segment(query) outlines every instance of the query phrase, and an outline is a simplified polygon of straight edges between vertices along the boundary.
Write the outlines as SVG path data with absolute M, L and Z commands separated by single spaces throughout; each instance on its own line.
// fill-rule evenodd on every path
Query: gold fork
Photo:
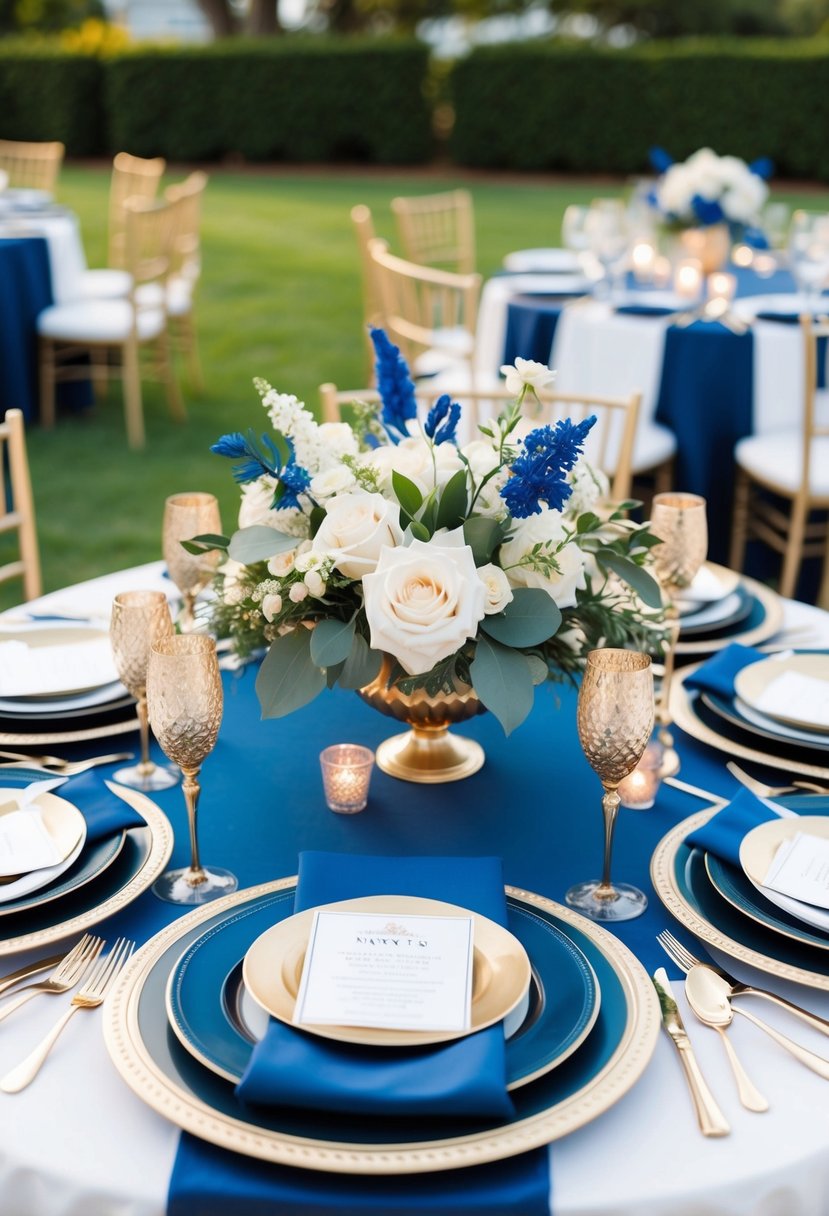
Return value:
M 725 766 L 737 780 L 757 796 L 771 798 L 792 793 L 809 792 L 821 795 L 829 794 L 829 787 L 808 781 L 800 780 L 793 781 L 791 785 L 774 787 L 760 781 L 749 774 L 735 762 L 729 761 Z
M 52 756 L 28 756 L 18 753 L 0 751 L 0 757 L 7 757 L 0 762 L 0 769 L 14 769 L 19 768 L 42 769 L 51 773 L 56 777 L 73 775 L 94 767 L 134 758 L 134 753 L 118 753 L 75 761 L 67 760 Z
M 119 938 L 108 954 L 100 958 L 84 984 L 73 997 L 69 1007 L 43 1039 L 30 1053 L 27 1057 L 0 1080 L 0 1089 L 7 1093 L 16 1093 L 28 1086 L 37 1074 L 55 1042 L 77 1009 L 91 1009 L 100 1005 L 123 967 L 129 959 L 134 949 L 134 943 L 124 938 Z
M 91 965 L 97 958 L 103 947 L 103 939 L 85 934 L 76 945 L 58 964 L 46 979 L 26 986 L 15 993 L 11 1000 L 0 1009 L 0 1022 L 6 1018 L 29 1000 L 40 993 L 59 994 L 68 990 L 78 983 Z

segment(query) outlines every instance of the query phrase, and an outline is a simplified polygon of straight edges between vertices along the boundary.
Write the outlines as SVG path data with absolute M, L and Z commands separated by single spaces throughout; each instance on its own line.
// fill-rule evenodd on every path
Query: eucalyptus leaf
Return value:
M 539 588 L 518 588 L 513 590 L 513 599 L 502 612 L 485 616 L 480 623 L 480 628 L 491 637 L 507 646 L 516 647 L 526 647 L 538 645 L 552 637 L 557 631 L 561 623 L 561 612 L 547 592 Z
M 230 542 L 230 538 L 217 534 L 202 534 L 180 542 L 183 548 L 189 553 L 195 555 L 214 550 L 226 551 Z
M 591 512 L 586 512 L 578 517 L 577 524 L 577 533 L 582 534 L 594 530 L 601 525 L 601 521 L 595 513 Z
M 465 469 L 460 469 L 448 481 L 441 496 L 437 513 L 436 528 L 455 529 L 463 523 L 466 514 L 468 502 L 467 487 L 467 474 Z
M 243 564 L 247 564 L 268 559 L 280 553 L 296 548 L 299 543 L 299 538 L 278 531 L 264 525 L 254 525 L 235 532 L 227 548 L 230 558 Z
M 383 657 L 381 652 L 370 649 L 364 638 L 359 634 L 355 633 L 350 651 L 344 665 L 338 682 L 340 687 L 355 690 L 361 688 L 370 683 L 379 675 L 382 665 Z
M 328 689 L 333 689 L 337 684 L 345 663 L 339 663 L 335 665 L 327 667 L 325 671 L 326 682 Z
M 662 599 L 659 586 L 655 579 L 641 567 L 611 549 L 603 548 L 598 550 L 595 556 L 600 566 L 614 572 L 630 586 L 646 606 L 655 609 L 662 608 Z
M 414 516 L 421 507 L 423 500 L 423 496 L 417 485 L 404 475 L 396 470 L 392 472 L 392 486 L 399 505 L 411 516 Z
M 256 681 L 256 689 L 260 704 L 263 718 L 277 718 L 286 716 L 312 701 L 326 686 L 325 672 L 312 661 L 310 648 L 312 631 L 299 627 L 279 637 L 272 642 L 258 673 Z
M 470 668 L 473 686 L 477 695 L 490 712 L 496 717 L 507 735 L 524 721 L 532 709 L 534 694 L 533 681 L 525 657 L 520 653 L 484 636 L 480 636 L 477 641 L 475 657 Z
M 533 684 L 537 686 L 544 683 L 547 679 L 549 675 L 549 671 L 547 663 L 537 654 L 529 654 L 524 656 L 528 666 Z
M 334 619 L 323 619 L 318 622 L 311 634 L 310 654 L 313 662 L 320 667 L 326 668 L 345 662 L 350 653 L 355 632 L 355 623 L 353 619 L 346 622 Z

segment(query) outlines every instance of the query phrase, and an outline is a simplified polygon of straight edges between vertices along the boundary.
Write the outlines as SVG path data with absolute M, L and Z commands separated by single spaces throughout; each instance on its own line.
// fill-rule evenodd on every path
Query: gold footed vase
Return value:
M 685 256 L 698 259 L 701 265 L 702 273 L 706 276 L 722 269 L 729 257 L 732 243 L 728 227 L 724 223 L 703 227 L 686 229 L 679 234 L 679 242 Z
M 448 727 L 487 711 L 470 686 L 459 683 L 456 693 L 431 696 L 422 688 L 406 695 L 397 687 L 387 687 L 392 661 L 385 657 L 380 673 L 373 682 L 358 690 L 358 695 L 368 704 L 385 715 L 407 724 L 410 729 L 383 742 L 376 751 L 376 764 L 384 772 L 394 777 L 416 783 L 442 783 L 460 780 L 472 775 L 482 767 L 485 757 L 483 749 L 476 741 L 451 734 Z

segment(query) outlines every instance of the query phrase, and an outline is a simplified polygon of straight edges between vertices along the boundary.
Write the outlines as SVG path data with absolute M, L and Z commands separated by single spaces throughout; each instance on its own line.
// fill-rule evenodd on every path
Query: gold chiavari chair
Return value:
M 428 195 L 409 197 L 395 197 L 390 204 L 396 219 L 400 243 L 406 258 L 412 262 L 465 274 L 473 273 L 475 269 L 474 211 L 471 194 L 467 190 L 458 189 Z
M 422 266 L 390 254 L 385 241 L 374 239 L 369 246 L 369 254 L 376 269 L 383 305 L 383 327 L 391 338 L 401 349 L 415 378 L 440 374 L 447 389 L 474 388 L 475 336 L 482 277 L 477 274 L 458 274 Z
M 43 190 L 54 194 L 65 150 L 63 143 L 58 141 L 44 142 L 33 142 L 0 140 L 0 168 L 8 174 L 8 186 L 14 188 L 23 188 Z
M 829 401 L 826 391 L 817 389 L 819 341 L 829 338 L 829 321 L 801 317 L 804 356 L 804 394 L 802 419 L 797 427 L 745 437 L 734 448 L 737 471 L 730 565 L 740 571 L 743 567 L 747 540 L 757 538 L 783 556 L 779 591 L 785 597 L 793 597 L 804 557 L 822 556 L 824 564 L 818 604 L 829 609 L 829 520 L 809 518 L 815 513 L 829 510 Z M 782 508 L 773 499 L 782 500 Z
M 41 416 L 44 427 L 55 425 L 55 383 L 60 380 L 105 377 L 110 369 L 109 358 L 115 354 L 124 386 L 124 404 L 128 442 L 132 448 L 143 448 L 145 441 L 139 355 L 145 347 L 150 357 L 145 370 L 164 383 L 171 413 L 178 420 L 184 420 L 185 414 L 172 366 L 167 325 L 166 295 L 171 263 L 172 231 L 174 212 L 171 204 L 160 201 L 128 200 L 127 205 L 127 266 L 133 285 L 127 300 L 80 300 L 48 308 L 38 316 Z M 77 361 L 79 356 L 90 354 L 93 360 L 91 368 Z
M 0 565 L 0 582 L 22 577 L 25 599 L 30 600 L 39 596 L 42 590 L 39 552 L 36 528 L 35 512 L 25 435 L 24 416 L 20 409 L 11 409 L 6 412 L 4 421 L 0 425 L 0 473 L 4 510 L 0 517 L 0 535 L 16 533 L 18 558 Z
M 577 423 L 593 413 L 597 420 L 588 437 L 585 449 L 586 458 L 609 477 L 609 498 L 615 502 L 630 498 L 633 449 L 641 397 L 637 392 L 626 398 L 610 398 L 569 394 L 541 393 L 538 400 L 529 403 L 519 434 L 526 434 L 529 430 L 567 417 Z M 483 391 L 462 390 L 451 395 L 473 419 L 488 419 L 496 416 L 513 397 L 504 387 Z M 377 390 L 341 391 L 333 383 L 325 383 L 319 389 L 323 420 L 340 422 L 343 409 L 357 401 L 371 403 L 379 401 Z M 423 417 L 441 395 L 441 390 L 422 383 L 417 387 L 416 396 L 419 412 Z M 470 439 L 479 438 L 474 428 L 469 434 Z
M 167 285 L 167 311 L 171 338 L 175 347 L 183 352 L 187 361 L 190 379 L 194 389 L 201 390 L 203 383 L 194 317 L 195 297 L 201 273 L 201 215 L 202 201 L 208 178 L 203 171 L 194 171 L 183 182 L 172 185 L 165 190 L 164 197 L 173 209 L 171 270 Z
M 370 254 L 370 244 L 376 237 L 371 210 L 365 204 L 357 204 L 351 210 L 350 215 L 358 246 L 360 257 L 363 303 L 363 334 L 366 345 L 367 364 L 369 380 L 373 377 L 374 363 L 374 351 L 369 335 L 369 327 L 383 326 L 383 304 L 376 266 Z
M 108 267 L 87 270 L 81 281 L 79 294 L 90 299 L 127 298 L 132 286 L 131 278 L 126 265 L 127 258 L 126 243 L 127 201 L 133 199 L 152 201 L 156 196 L 159 184 L 165 169 L 164 158 L 147 159 L 120 152 L 114 157 L 110 183 L 108 222 Z

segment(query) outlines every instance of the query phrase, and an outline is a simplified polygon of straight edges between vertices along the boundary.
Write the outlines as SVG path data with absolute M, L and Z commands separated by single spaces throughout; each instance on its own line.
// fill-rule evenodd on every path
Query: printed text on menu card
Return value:
M 319 911 L 314 916 L 293 1020 L 297 1024 L 321 1024 L 424 1031 L 462 1031 L 470 1028 L 473 948 L 473 917 L 410 916 Z

